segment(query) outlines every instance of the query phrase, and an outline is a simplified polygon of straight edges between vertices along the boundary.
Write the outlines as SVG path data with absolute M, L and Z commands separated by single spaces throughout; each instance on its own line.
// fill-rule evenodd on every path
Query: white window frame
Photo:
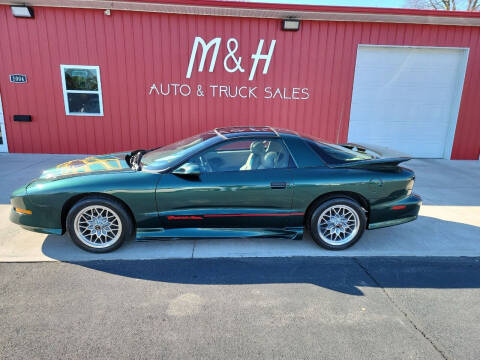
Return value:
M 1 93 L 0 95 L 0 127 L 1 137 L 3 141 L 3 144 L 0 145 L 0 153 L 4 152 L 8 153 L 8 144 L 6 134 L 5 126 L 4 121 L 4 117 L 2 104 Z
M 60 65 L 62 84 L 64 101 L 65 111 L 66 115 L 71 116 L 104 116 L 103 107 L 103 103 L 101 81 L 100 70 L 99 66 L 75 65 L 64 65 Z M 96 70 L 97 76 L 97 82 L 98 88 L 96 91 L 82 90 L 66 90 L 65 71 L 67 69 L 85 69 L 89 70 L 91 69 Z M 80 93 L 95 94 L 99 95 L 99 101 L 100 113 L 93 113 L 71 112 L 69 110 L 68 97 L 68 93 Z

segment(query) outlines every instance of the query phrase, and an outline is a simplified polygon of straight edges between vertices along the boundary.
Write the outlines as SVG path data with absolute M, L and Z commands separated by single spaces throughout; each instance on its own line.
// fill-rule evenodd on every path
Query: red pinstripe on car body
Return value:
M 167 216 L 167 220 L 202 220 L 205 218 L 231 217 L 246 217 L 253 216 L 251 217 L 266 216 L 302 216 L 305 214 L 302 212 L 296 212 L 292 213 L 253 213 L 231 214 L 216 214 L 194 215 L 187 215 L 177 216 L 171 215 Z

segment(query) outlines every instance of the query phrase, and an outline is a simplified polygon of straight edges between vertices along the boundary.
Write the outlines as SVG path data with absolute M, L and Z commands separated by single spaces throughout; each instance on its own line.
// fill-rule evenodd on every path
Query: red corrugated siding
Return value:
M 85 153 L 102 153 L 127 149 L 155 147 L 192 134 L 219 126 L 247 124 L 285 127 L 316 135 L 330 141 L 345 141 L 347 137 L 357 44 L 366 44 L 470 47 L 470 54 L 452 156 L 457 159 L 477 159 L 480 151 L 480 126 L 477 113 L 480 90 L 480 29 L 471 27 L 370 23 L 303 21 L 299 32 L 281 32 L 279 20 L 176 15 L 133 12 L 114 12 L 108 17 L 98 10 L 35 8 L 35 19 L 15 19 L 8 6 L 0 6 L 0 89 L 2 97 L 10 152 Z M 270 86 L 283 88 L 306 87 L 310 89 L 311 98 L 305 101 L 254 99 L 256 100 L 147 95 L 152 82 L 188 83 L 195 93 L 197 83 L 208 84 Z M 65 116 L 59 64 L 100 65 L 105 117 Z M 201 36 L 206 40 L 222 36 L 222 42 L 214 73 L 193 71 L 191 80 L 185 78 L 194 37 Z M 277 39 L 274 55 L 267 75 L 261 75 L 263 62 L 259 63 L 254 82 L 248 81 L 252 53 L 256 51 L 260 37 L 265 39 L 263 53 L 267 52 L 271 39 Z M 223 57 L 228 54 L 225 45 L 229 37 L 237 37 L 245 73 L 227 73 L 223 68 Z M 28 75 L 28 84 L 9 84 L 8 74 L 23 73 Z M 12 122 L 13 114 L 32 114 L 33 123 Z

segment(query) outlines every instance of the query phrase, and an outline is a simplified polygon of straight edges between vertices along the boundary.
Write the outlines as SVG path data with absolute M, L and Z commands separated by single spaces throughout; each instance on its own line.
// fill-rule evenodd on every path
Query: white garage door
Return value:
M 372 46 L 360 45 L 358 49 L 355 73 L 348 141 L 383 146 L 417 157 L 432 158 L 450 158 L 461 95 L 468 53 L 468 49 L 457 49 L 445 48 Z

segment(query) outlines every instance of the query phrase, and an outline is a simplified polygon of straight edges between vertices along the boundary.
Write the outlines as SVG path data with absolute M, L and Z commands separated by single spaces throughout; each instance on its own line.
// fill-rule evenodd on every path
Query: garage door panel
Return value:
M 442 144 L 435 140 L 431 140 L 431 138 L 437 138 L 445 136 L 447 135 L 443 128 L 423 125 L 418 126 L 416 131 L 421 133 L 420 137 L 414 132 L 405 129 L 404 123 L 398 122 L 393 122 L 386 121 L 384 125 L 382 125 L 382 134 L 378 136 L 373 135 L 368 138 L 370 139 L 364 140 L 359 139 L 355 141 L 363 141 L 372 144 L 384 145 L 386 146 L 390 144 L 385 141 L 385 137 L 402 137 L 402 142 L 397 141 L 396 144 L 420 140 L 425 143 L 438 143 L 440 147 Z M 362 125 L 365 131 L 374 133 L 378 132 L 378 125 L 374 125 L 371 122 L 367 123 L 363 123 Z M 414 137 L 411 140 L 407 137 Z
M 465 70 L 465 49 L 394 47 L 360 46 L 358 51 L 351 108 L 349 131 L 349 141 L 366 143 L 389 147 L 419 157 L 444 157 L 450 129 L 458 114 L 458 105 L 456 101 L 461 93 L 461 87 Z
M 428 84 L 426 80 L 415 83 L 395 83 L 371 82 L 358 87 L 357 91 L 360 91 L 359 95 L 353 101 L 353 103 L 359 102 L 364 103 L 365 98 L 375 97 L 376 98 L 393 101 L 400 97 L 403 99 L 408 99 L 416 103 L 424 103 L 437 104 L 441 101 L 445 101 L 451 97 L 451 85 L 455 82 L 451 80 L 449 84 L 437 83 Z
M 431 86 L 444 87 L 450 87 L 451 82 L 455 80 L 455 74 L 448 73 L 440 77 L 433 71 L 429 71 L 434 69 L 416 69 L 407 69 L 389 68 L 379 69 L 371 68 L 367 69 L 361 68 L 359 75 L 356 79 L 362 88 L 368 88 L 374 85 L 384 87 L 402 86 L 407 87 L 418 86 L 418 85 L 427 83 Z M 436 71 L 437 72 L 443 71 L 439 67 Z M 404 76 L 409 74 L 412 76 Z
M 459 49 L 444 48 L 410 47 L 378 46 L 373 49 L 373 47 L 366 46 L 362 46 L 362 50 L 367 50 L 357 54 L 357 58 L 360 60 L 360 66 L 366 67 L 375 66 L 368 62 L 370 60 L 371 52 L 374 51 L 376 56 L 386 61 L 379 65 L 387 68 L 387 66 L 396 67 L 400 66 L 417 68 L 422 67 L 426 68 L 456 65 L 458 58 L 458 53 Z M 432 64 L 432 54 L 438 50 L 442 52 L 442 57 L 437 59 Z
M 408 107 L 402 105 L 395 102 L 380 109 L 372 109 L 371 107 L 359 104 L 355 104 L 352 107 L 351 123 L 360 122 L 367 123 L 371 123 L 376 126 L 381 123 L 386 127 L 386 123 L 397 122 L 411 122 L 419 127 L 422 126 L 426 126 L 430 127 L 435 124 L 444 127 L 448 125 L 450 116 L 448 107 L 446 106 L 429 105 L 421 104 Z
M 406 100 L 410 104 L 423 104 L 438 105 L 439 103 L 451 101 L 451 89 L 445 86 L 439 87 L 431 86 L 425 86 L 425 84 L 421 83 L 416 86 L 398 86 L 394 85 L 388 86 L 382 86 L 372 82 L 370 87 L 360 88 L 356 90 L 362 93 L 353 100 L 352 104 L 365 104 L 366 102 L 371 103 L 369 100 L 373 98 L 379 101 L 384 101 L 405 104 Z

